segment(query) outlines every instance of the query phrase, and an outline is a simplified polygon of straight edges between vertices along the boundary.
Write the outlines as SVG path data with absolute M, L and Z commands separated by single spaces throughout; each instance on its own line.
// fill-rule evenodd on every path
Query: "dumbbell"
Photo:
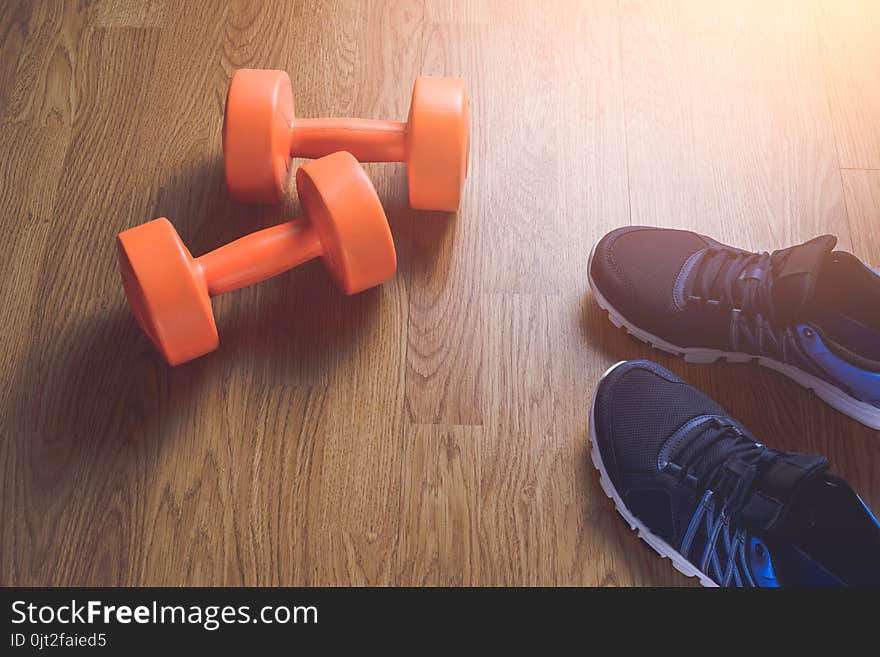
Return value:
M 168 220 L 159 218 L 121 233 L 117 239 L 118 260 L 124 288 L 130 306 L 140 326 L 170 365 L 177 365 L 210 352 L 218 347 L 219 340 L 211 305 L 211 297 L 265 280 L 315 258 L 322 257 L 332 277 L 345 294 L 353 294 L 387 281 L 396 271 L 396 254 L 386 216 L 372 183 L 351 154 L 339 152 L 305 164 L 296 171 L 296 186 L 305 217 L 253 233 L 194 259 Z
M 360 162 L 406 161 L 410 203 L 415 209 L 457 211 L 468 168 L 470 125 L 468 101 L 464 80 L 460 78 L 423 76 L 416 79 L 407 123 L 346 118 L 316 119 L 297 119 L 294 115 L 294 98 L 289 76 L 281 70 L 239 69 L 233 76 L 227 96 L 223 134 L 226 179 L 231 196 L 239 201 L 268 203 L 279 202 L 283 199 L 291 158 L 296 157 L 315 158 L 340 150 L 351 152 Z

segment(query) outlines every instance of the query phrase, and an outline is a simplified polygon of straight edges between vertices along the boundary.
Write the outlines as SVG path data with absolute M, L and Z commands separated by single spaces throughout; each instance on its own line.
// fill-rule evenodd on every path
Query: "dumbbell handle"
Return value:
M 295 157 L 318 158 L 339 151 L 348 151 L 360 162 L 405 162 L 406 122 L 399 122 L 346 118 L 333 118 L 331 119 L 296 119 L 292 128 L 290 152 Z
M 318 234 L 307 219 L 301 218 L 253 233 L 225 245 L 194 260 L 202 268 L 210 296 L 214 296 L 260 282 L 322 255 L 323 249 Z

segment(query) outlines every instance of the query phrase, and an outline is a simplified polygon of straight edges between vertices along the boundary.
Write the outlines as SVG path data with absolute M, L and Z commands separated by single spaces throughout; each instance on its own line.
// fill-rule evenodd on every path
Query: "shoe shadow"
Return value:
M 607 367 L 621 360 L 645 359 L 657 362 L 673 371 L 686 364 L 680 359 L 653 348 L 628 334 L 625 329 L 614 326 L 608 317 L 608 313 L 598 305 L 592 291 L 588 291 L 583 297 L 579 308 L 580 322 L 584 336 L 591 348 L 596 349 L 607 357 Z

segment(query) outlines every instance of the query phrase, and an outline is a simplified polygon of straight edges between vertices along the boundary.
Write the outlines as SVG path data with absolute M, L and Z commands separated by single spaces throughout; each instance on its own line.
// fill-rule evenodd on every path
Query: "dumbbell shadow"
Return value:
M 53 341 L 35 340 L 20 363 L 15 376 L 10 416 L 22 424 L 12 428 L 20 449 L 30 450 L 34 457 L 30 459 L 38 475 L 61 471 L 65 461 L 80 459 L 100 462 L 138 451 L 137 444 L 142 436 L 165 435 L 156 427 L 160 416 L 156 411 L 157 403 L 167 395 L 172 382 L 164 375 L 165 367 L 142 339 L 128 309 L 119 305 L 108 313 L 102 310 L 45 328 L 56 337 Z M 174 383 L 176 403 L 185 404 L 198 388 L 197 383 L 203 372 L 192 372 Z
M 382 326 L 381 313 L 390 311 L 386 303 L 387 288 L 376 287 L 352 296 L 342 296 L 319 262 L 306 264 L 290 276 L 281 276 L 244 293 L 245 298 L 219 299 L 215 307 L 218 323 L 221 327 L 223 344 L 218 352 L 176 369 L 187 369 L 204 360 L 222 360 L 227 370 L 245 369 L 257 380 L 270 385 L 330 385 L 337 380 L 338 372 L 350 371 L 349 361 L 357 351 L 371 340 L 377 326 Z
M 193 163 L 169 179 L 159 189 L 153 207 L 132 209 L 136 214 L 130 218 L 130 226 L 139 224 L 152 217 L 168 217 L 181 236 L 182 240 L 194 255 L 203 254 L 250 233 L 279 224 L 302 215 L 302 209 L 295 193 L 288 194 L 283 204 L 273 205 L 241 204 L 237 202 L 230 196 L 224 177 L 222 156 L 217 154 Z

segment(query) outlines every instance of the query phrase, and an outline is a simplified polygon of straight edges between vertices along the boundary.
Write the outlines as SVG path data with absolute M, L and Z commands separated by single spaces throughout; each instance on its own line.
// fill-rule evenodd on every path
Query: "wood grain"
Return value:
M 880 58 L 880 4 L 871 0 L 849 0 L 843 3 L 832 0 L 814 0 L 820 44 L 820 53 L 828 91 L 828 99 L 841 167 L 880 169 L 880 67 L 876 66 Z
M 880 269 L 880 170 L 844 170 L 842 175 L 847 207 L 853 234 L 853 252 L 874 268 Z
M 0 2 L 0 295 L 4 320 L 0 327 L 0 585 L 220 585 L 675 585 L 689 583 L 636 539 L 613 512 L 586 457 L 588 403 L 602 371 L 620 358 L 647 357 L 661 362 L 713 395 L 766 441 L 783 448 L 825 453 L 874 508 L 880 508 L 879 435 L 848 420 L 777 374 L 744 365 L 690 366 L 636 343 L 611 326 L 588 292 L 585 264 L 590 247 L 605 231 L 631 223 L 693 228 L 748 248 L 774 249 L 829 231 L 865 260 L 880 265 L 880 178 L 880 163 L 876 69 L 879 17 L 873 3 L 612 0 L 546 3 L 438 0 L 230 3 L 24 1 Z M 228 77 L 240 66 L 289 70 L 299 114 L 404 119 L 417 74 L 463 75 L 468 81 L 474 125 L 469 179 L 458 215 L 409 210 L 403 164 L 366 165 L 388 212 L 399 254 L 399 274 L 384 287 L 350 298 L 339 295 L 318 262 L 214 302 L 221 350 L 173 371 L 162 364 L 128 312 L 115 267 L 115 234 L 157 216 L 169 216 L 195 255 L 298 212 L 296 199 L 276 208 L 232 204 L 223 183 L 221 130 Z

